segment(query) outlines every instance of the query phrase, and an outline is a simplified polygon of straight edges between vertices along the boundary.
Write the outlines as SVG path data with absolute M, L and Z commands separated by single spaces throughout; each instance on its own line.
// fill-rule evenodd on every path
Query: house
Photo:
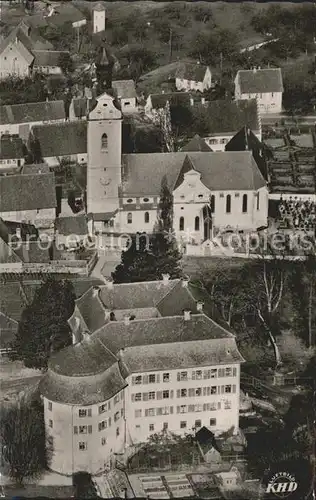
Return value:
M 209 429 L 204 426 L 198 430 L 195 435 L 195 438 L 200 451 L 206 463 L 219 463 L 222 461 L 220 451 L 217 445 L 214 433 Z
M 112 82 L 112 86 L 114 93 L 115 97 L 117 98 L 121 105 L 122 113 L 134 113 L 138 111 L 137 104 L 137 96 L 136 91 L 135 84 L 133 80 L 117 80 Z
M 84 97 L 73 97 L 70 104 L 69 111 L 69 121 L 73 121 L 77 120 L 86 119 L 88 114 L 93 108 L 95 104 L 95 100 L 91 97 L 90 98 Z
M 188 143 L 184 146 L 181 149 L 182 152 L 212 152 L 212 151 L 211 147 L 207 144 L 205 140 L 201 138 L 197 133 L 192 139 L 190 139 Z
M 7 221 L 11 221 L 32 224 L 39 229 L 45 229 L 50 228 L 55 219 L 56 204 L 55 183 L 54 174 L 50 173 L 48 174 L 27 174 L 0 176 L 0 190 L 1 194 L 0 201 L 0 217 Z
M 187 107 L 194 105 L 194 100 L 189 93 L 185 92 L 173 92 L 171 93 L 150 94 L 146 101 L 145 108 L 145 113 L 147 116 L 152 118 L 156 113 L 165 108 L 168 101 L 170 105 L 188 106 Z
M 98 3 L 93 8 L 93 33 L 98 33 L 104 31 L 105 31 L 107 18 L 106 17 L 106 10 L 105 6 L 101 3 L 100 2 Z
M 28 77 L 32 75 L 35 56 L 34 55 L 34 51 L 42 50 L 46 51 L 55 49 L 54 48 L 51 43 L 47 41 L 38 34 L 26 23 L 23 20 L 18 26 L 14 28 L 4 40 L 0 44 L 0 78 L 3 79 L 13 75 L 20 77 Z
M 84 121 L 78 121 L 76 122 L 67 122 L 60 124 L 47 124 L 34 126 L 30 133 L 30 140 L 36 141 L 38 145 L 42 159 L 51 167 L 60 165 L 60 161 L 63 159 L 79 163 L 87 163 L 87 123 Z
M 197 91 L 204 92 L 212 87 L 212 74 L 210 68 L 201 64 L 197 63 L 198 64 L 191 63 L 181 62 L 176 72 L 175 79 L 175 83 L 177 91 Z
M 116 454 L 122 452 L 132 445 L 143 442 L 152 435 L 163 430 L 180 435 L 189 433 L 204 426 L 212 430 L 215 435 L 233 427 L 239 429 L 239 406 L 240 364 L 244 361 L 238 350 L 234 335 L 226 330 L 204 313 L 198 290 L 186 280 L 171 280 L 166 274 L 161 281 L 115 285 L 111 282 L 99 287 L 92 287 L 76 302 L 74 312 L 68 321 L 73 333 L 73 344 L 50 357 L 48 369 L 40 383 L 40 391 L 43 398 L 45 423 L 47 438 L 54 441 L 54 452 L 50 466 L 53 471 L 64 474 L 83 471 L 93 474 L 106 469 Z
M 33 51 L 34 59 L 33 66 L 33 70 L 35 73 L 39 73 L 47 75 L 62 75 L 63 73 L 62 69 L 60 66 L 60 58 L 65 54 L 69 54 L 69 51 L 55 51 L 51 50 L 49 51 L 41 50 Z
M 252 151 L 253 156 L 263 177 L 264 177 L 267 182 L 269 180 L 267 160 L 269 159 L 269 151 L 253 132 L 246 126 L 239 131 L 235 135 L 225 146 L 225 151 Z
M 7 135 L 2 135 L 0 141 L 0 174 L 5 170 L 12 168 L 20 167 L 24 165 L 25 159 L 27 155 L 27 149 L 21 138 L 17 136 Z
M 54 7 L 50 5 L 45 19 L 50 24 L 61 27 L 67 23 L 71 23 L 72 27 L 77 29 L 87 24 L 87 19 L 85 15 L 77 8 L 73 4 L 69 3 L 64 3 Z
M 280 68 L 273 68 L 265 69 L 255 68 L 251 70 L 238 70 L 235 80 L 235 100 L 241 99 L 245 100 L 257 98 L 260 112 L 264 114 L 273 113 L 281 113 L 282 109 L 283 82 L 282 77 L 282 73 Z
M 210 101 L 205 106 L 209 121 L 209 125 L 208 130 L 205 134 L 204 139 L 213 151 L 225 151 L 225 146 L 240 129 L 246 126 L 251 129 L 260 142 L 262 137 L 261 120 L 256 99 L 251 100 L 242 100 L 234 101 L 224 100 Z
M 58 101 L 50 101 L 8 105 L 4 105 L 0 107 L 0 134 L 13 135 L 18 135 L 24 140 L 28 140 L 30 130 L 33 125 L 41 125 L 44 123 L 57 123 L 64 122 L 66 118 L 64 102 L 60 100 Z
M 67 248 L 76 247 L 80 245 L 83 241 L 87 239 L 88 235 L 88 231 L 87 216 L 84 214 L 77 215 L 65 217 L 57 217 L 55 223 L 55 237 L 56 243 L 58 248 L 63 246 Z

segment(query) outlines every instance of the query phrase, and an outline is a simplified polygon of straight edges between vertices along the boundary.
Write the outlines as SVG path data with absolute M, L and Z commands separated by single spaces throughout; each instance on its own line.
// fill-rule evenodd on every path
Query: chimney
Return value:
M 109 289 L 113 289 L 113 279 L 111 278 L 106 278 L 105 281 L 106 287 Z
M 129 325 L 130 321 L 130 315 L 124 315 L 124 323 L 125 325 Z
M 197 311 L 202 312 L 203 310 L 204 303 L 202 301 L 198 301 L 196 305 L 197 309 Z
M 93 287 L 92 296 L 94 297 L 98 297 L 100 288 L 99 286 L 95 286 Z
M 166 285 L 168 284 L 170 276 L 167 272 L 166 274 L 162 274 L 162 276 L 163 284 Z
M 186 310 L 185 308 L 184 313 L 184 320 L 186 321 L 190 321 L 191 317 L 191 312 L 190 310 Z

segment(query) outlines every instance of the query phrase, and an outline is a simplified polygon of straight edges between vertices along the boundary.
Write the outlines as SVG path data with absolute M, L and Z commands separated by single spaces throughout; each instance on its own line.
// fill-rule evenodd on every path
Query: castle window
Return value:
M 145 198 L 142 200 L 146 203 L 149 202 L 149 198 Z
M 180 217 L 179 222 L 179 230 L 182 231 L 184 230 L 184 217 Z
M 145 212 L 144 217 L 144 221 L 145 223 L 149 223 L 149 212 Z
M 201 217 L 197 216 L 195 218 L 195 231 L 199 231 L 200 227 L 200 218 Z
M 242 212 L 245 213 L 247 212 L 247 203 L 248 201 L 247 194 L 244 194 L 242 200 Z
M 52 402 L 48 402 L 48 410 L 51 411 L 52 411 Z
M 101 149 L 103 150 L 107 150 L 108 148 L 108 137 L 106 133 L 104 133 L 101 138 Z
M 127 215 L 127 223 L 130 224 L 132 223 L 132 214 L 130 211 Z
M 231 213 L 231 195 L 227 195 L 226 198 L 226 213 Z

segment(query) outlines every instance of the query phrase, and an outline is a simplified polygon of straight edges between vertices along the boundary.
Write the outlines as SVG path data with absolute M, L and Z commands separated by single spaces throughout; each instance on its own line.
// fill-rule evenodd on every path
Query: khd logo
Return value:
M 274 494 L 275 496 L 280 498 L 284 498 L 288 497 L 291 493 L 295 492 L 298 487 L 298 484 L 295 479 L 292 475 L 286 472 L 281 472 L 274 475 L 269 482 L 266 488 L 266 493 Z

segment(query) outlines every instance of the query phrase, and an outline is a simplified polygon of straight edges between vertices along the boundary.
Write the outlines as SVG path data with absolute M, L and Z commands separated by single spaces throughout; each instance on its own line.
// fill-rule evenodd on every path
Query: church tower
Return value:
M 94 214 L 102 214 L 114 211 L 119 208 L 119 190 L 121 183 L 121 159 L 122 137 L 122 114 L 116 105 L 114 98 L 105 92 L 104 94 L 97 98 L 97 104 L 88 116 L 87 147 L 88 158 L 87 167 L 87 212 Z

